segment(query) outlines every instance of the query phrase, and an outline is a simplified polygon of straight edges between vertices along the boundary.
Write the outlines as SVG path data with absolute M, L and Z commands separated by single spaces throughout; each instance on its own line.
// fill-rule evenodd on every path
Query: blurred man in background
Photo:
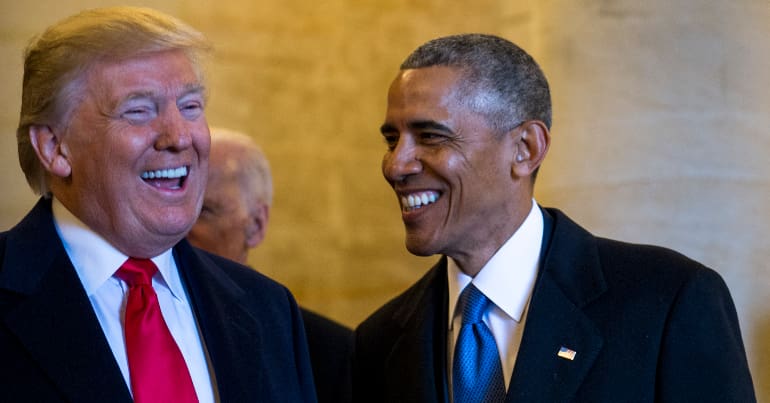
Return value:
M 257 246 L 264 240 L 273 198 L 272 178 L 268 161 L 256 143 L 246 134 L 222 128 L 212 128 L 208 181 L 200 216 L 187 237 L 193 245 L 246 265 L 249 251 Z M 312 367 L 319 403 L 341 403 L 349 400 L 349 363 L 352 346 L 352 330 L 307 309 L 301 309 L 308 341 Z

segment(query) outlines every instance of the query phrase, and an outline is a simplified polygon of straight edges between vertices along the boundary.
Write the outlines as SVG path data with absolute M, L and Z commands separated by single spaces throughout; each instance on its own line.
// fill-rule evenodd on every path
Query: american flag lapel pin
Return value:
M 557 356 L 571 361 L 575 359 L 577 352 L 562 345 L 557 354 Z

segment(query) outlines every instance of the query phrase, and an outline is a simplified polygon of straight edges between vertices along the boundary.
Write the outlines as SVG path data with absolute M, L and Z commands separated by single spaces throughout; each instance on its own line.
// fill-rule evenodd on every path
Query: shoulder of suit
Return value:
M 416 282 L 404 291 L 390 300 L 364 320 L 358 328 L 364 328 L 371 327 L 375 329 L 382 329 L 382 326 L 389 324 L 396 327 L 401 327 L 419 310 L 423 310 L 440 302 L 442 293 L 446 293 L 446 257 L 442 258 Z

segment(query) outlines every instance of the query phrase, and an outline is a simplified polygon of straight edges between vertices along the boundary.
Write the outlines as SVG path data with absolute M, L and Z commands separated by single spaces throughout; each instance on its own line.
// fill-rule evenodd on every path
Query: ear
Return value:
M 267 204 L 260 202 L 256 208 L 249 224 L 249 228 L 247 228 L 247 245 L 251 248 L 258 246 L 265 239 L 267 225 L 269 220 L 269 207 Z
M 68 157 L 68 153 L 65 146 L 62 143 L 60 134 L 55 133 L 51 127 L 46 125 L 32 125 L 29 129 L 30 141 L 41 163 L 48 172 L 58 177 L 65 178 L 71 175 L 71 166 Z
M 546 125 L 542 121 L 533 120 L 525 122 L 516 129 L 515 150 L 514 161 L 512 165 L 512 175 L 515 177 L 531 177 L 536 171 L 542 163 L 547 153 L 550 143 L 550 134 Z

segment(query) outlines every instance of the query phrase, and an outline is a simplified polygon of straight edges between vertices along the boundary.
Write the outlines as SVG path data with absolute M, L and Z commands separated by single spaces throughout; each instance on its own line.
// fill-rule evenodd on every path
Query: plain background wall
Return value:
M 536 196 L 540 204 L 559 207 L 596 234 L 671 247 L 719 271 L 733 291 L 760 401 L 770 401 L 770 267 L 766 261 L 770 254 L 770 162 L 770 3 L 766 0 L 711 1 L 705 0 L 589 0 L 578 2 L 568 0 L 451 2 L 431 0 L 312 0 L 218 1 L 168 0 L 122 2 L 29 0 L 0 0 L 0 189 L 0 230 L 9 229 L 36 201 L 23 178 L 16 153 L 15 130 L 18 121 L 23 49 L 30 37 L 52 23 L 83 8 L 115 4 L 149 5 L 177 16 L 206 33 L 217 48 L 209 67 L 210 102 L 207 112 L 210 124 L 246 131 L 256 137 L 271 161 L 275 182 L 275 201 L 266 243 L 250 256 L 250 264 L 287 285 L 303 305 L 352 326 L 421 276 L 436 259 L 411 257 L 405 250 L 397 202 L 381 176 L 379 167 L 384 145 L 377 131 L 384 115 L 386 89 L 404 57 L 418 45 L 436 36 L 471 31 L 501 34 L 525 48 L 540 62 L 551 84 L 554 101 L 553 145 L 538 181 Z

